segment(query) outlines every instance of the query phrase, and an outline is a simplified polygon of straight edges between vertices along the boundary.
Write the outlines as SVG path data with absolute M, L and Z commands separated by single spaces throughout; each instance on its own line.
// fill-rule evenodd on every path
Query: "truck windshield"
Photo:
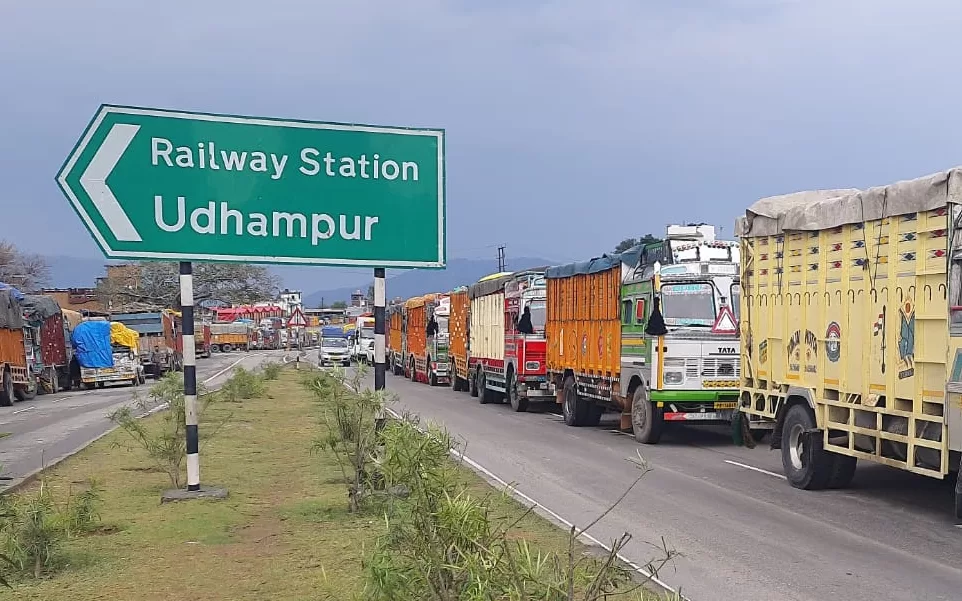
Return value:
M 662 311 L 666 325 L 685 326 L 706 326 L 710 327 L 715 323 L 716 313 L 713 284 L 705 283 L 678 283 L 676 284 L 665 284 L 661 287 Z
M 436 321 L 439 329 L 439 333 L 444 334 L 448 333 L 449 329 L 449 317 L 436 317 Z
M 535 331 L 543 331 L 545 327 L 546 317 L 546 302 L 542 300 L 537 300 L 535 301 L 531 301 L 527 306 L 530 310 L 532 325 Z
M 365 327 L 360 330 L 360 338 L 367 339 L 374 339 L 374 332 L 373 327 L 369 328 Z

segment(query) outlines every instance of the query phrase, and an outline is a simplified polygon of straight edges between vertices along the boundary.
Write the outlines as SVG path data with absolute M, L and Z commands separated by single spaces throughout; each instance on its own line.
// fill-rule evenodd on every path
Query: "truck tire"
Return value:
M 470 370 L 468 373 L 468 390 L 471 397 L 479 397 L 478 374 L 471 375 Z
M 857 458 L 839 454 L 832 453 L 833 464 L 831 473 L 826 488 L 837 489 L 845 488 L 849 486 L 854 476 L 857 464 Z
M 527 411 L 528 405 L 528 398 L 521 398 L 517 387 L 517 380 L 515 377 L 513 372 L 509 372 L 506 382 L 506 388 L 508 400 L 512 409 L 516 412 L 523 412 Z
M 605 411 L 605 407 L 595 403 L 589 403 L 587 417 L 586 426 L 593 427 L 598 426 Z
M 835 462 L 834 454 L 826 451 L 822 448 L 822 439 L 818 435 L 806 436 L 805 433 L 814 430 L 816 426 L 814 417 L 807 405 L 795 404 L 788 409 L 782 427 L 782 443 L 781 447 L 783 467 L 786 478 L 793 487 L 808 490 L 824 489 L 831 479 Z
M 641 383 L 635 390 L 632 397 L 631 420 L 633 432 L 636 441 L 642 444 L 657 444 L 660 440 L 663 430 L 664 423 L 662 410 L 655 407 L 649 400 L 646 387 Z
M 27 378 L 29 382 L 25 388 L 15 388 L 15 396 L 18 401 L 25 401 L 34 399 L 37 393 L 38 383 L 35 375 L 31 375 Z
M 575 380 L 573 376 L 569 376 L 565 378 L 563 385 L 563 399 L 562 410 L 564 422 L 569 426 L 576 427 L 584 426 L 588 420 L 588 413 L 590 409 L 589 403 L 578 394 Z
M 50 368 L 50 384 L 52 393 L 55 394 L 60 391 L 60 387 L 59 374 L 57 368 Z
M 12 406 L 15 398 L 15 391 L 13 386 L 11 374 L 8 370 L 4 370 L 2 377 L 2 386 L 0 386 L 0 406 L 8 407 Z
M 233 349 L 232 345 L 228 343 L 224 343 L 226 344 L 221 345 L 221 351 L 225 353 L 231 352 Z

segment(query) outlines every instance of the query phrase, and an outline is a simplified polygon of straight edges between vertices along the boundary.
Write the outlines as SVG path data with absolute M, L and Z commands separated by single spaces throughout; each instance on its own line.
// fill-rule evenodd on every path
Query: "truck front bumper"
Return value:
M 729 423 L 737 409 L 738 390 L 727 390 L 663 391 L 652 391 L 651 395 L 656 407 L 663 411 L 663 420 L 668 421 L 683 422 L 687 421 Z
M 530 399 L 543 399 L 554 398 L 554 392 L 544 376 L 530 376 L 526 377 L 522 376 L 523 380 L 519 381 L 518 386 L 518 393 L 520 397 Z
M 134 379 L 137 377 L 135 373 L 131 372 L 117 372 L 117 373 L 97 375 L 93 376 L 88 375 L 81 378 L 82 383 L 89 384 L 100 382 L 110 382 L 129 381 Z

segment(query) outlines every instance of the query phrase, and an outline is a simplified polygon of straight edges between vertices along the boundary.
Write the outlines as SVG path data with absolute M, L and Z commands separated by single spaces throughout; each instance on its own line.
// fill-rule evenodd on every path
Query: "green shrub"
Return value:
M 220 395 L 226 400 L 232 402 L 262 397 L 266 395 L 267 391 L 267 386 L 264 378 L 257 374 L 242 367 L 236 367 L 232 376 L 225 382 L 220 391 Z
M 36 578 L 41 577 L 45 570 L 50 568 L 63 541 L 69 537 L 91 532 L 95 523 L 99 521 L 99 507 L 101 500 L 96 484 L 91 481 L 86 489 L 76 496 L 70 494 L 62 505 L 57 504 L 45 482 L 41 480 L 38 492 L 34 495 L 0 496 L 0 536 L 4 552 L 2 560 L 17 571 L 31 574 Z
M 182 480 L 182 471 L 186 457 L 186 416 L 182 374 L 170 371 L 150 390 L 146 398 L 140 397 L 134 392 L 134 410 L 129 406 L 122 407 L 108 417 L 146 451 L 150 460 L 167 474 L 173 487 L 180 488 Z M 197 413 L 199 419 L 217 396 L 207 393 L 203 386 L 198 385 Z M 150 424 L 138 418 L 141 414 L 157 406 L 166 407 L 158 421 Z M 231 416 L 226 416 L 223 421 L 205 430 L 204 440 L 208 442 Z
M 277 380 L 283 367 L 282 364 L 275 362 L 267 362 L 262 367 L 263 380 L 270 381 Z

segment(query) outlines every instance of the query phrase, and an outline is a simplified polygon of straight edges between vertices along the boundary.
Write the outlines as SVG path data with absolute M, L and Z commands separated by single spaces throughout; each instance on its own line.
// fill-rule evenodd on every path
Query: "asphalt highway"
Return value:
M 898 600 L 929 601 L 962 599 L 962 530 L 951 516 L 953 484 L 861 462 L 852 486 L 846 490 L 811 492 L 792 489 L 782 477 L 780 451 L 771 451 L 766 441 L 754 449 L 734 447 L 728 429 L 672 426 L 658 446 L 638 445 L 630 435 L 617 432 L 614 415 L 597 428 L 565 427 L 554 405 L 515 414 L 508 405 L 480 405 L 476 398 L 441 387 L 433 388 L 388 375 L 387 388 L 399 396 L 394 410 L 409 410 L 427 421 L 439 422 L 465 442 L 467 458 L 559 517 L 577 525 L 587 525 L 618 499 L 640 471 L 629 461 L 639 450 L 651 469 L 621 503 L 588 533 L 607 544 L 625 531 L 633 537 L 624 555 L 641 566 L 657 556 L 663 540 L 680 555 L 658 574 L 663 581 L 694 601 L 727 601 L 749 599 L 772 601 L 869 601 Z

